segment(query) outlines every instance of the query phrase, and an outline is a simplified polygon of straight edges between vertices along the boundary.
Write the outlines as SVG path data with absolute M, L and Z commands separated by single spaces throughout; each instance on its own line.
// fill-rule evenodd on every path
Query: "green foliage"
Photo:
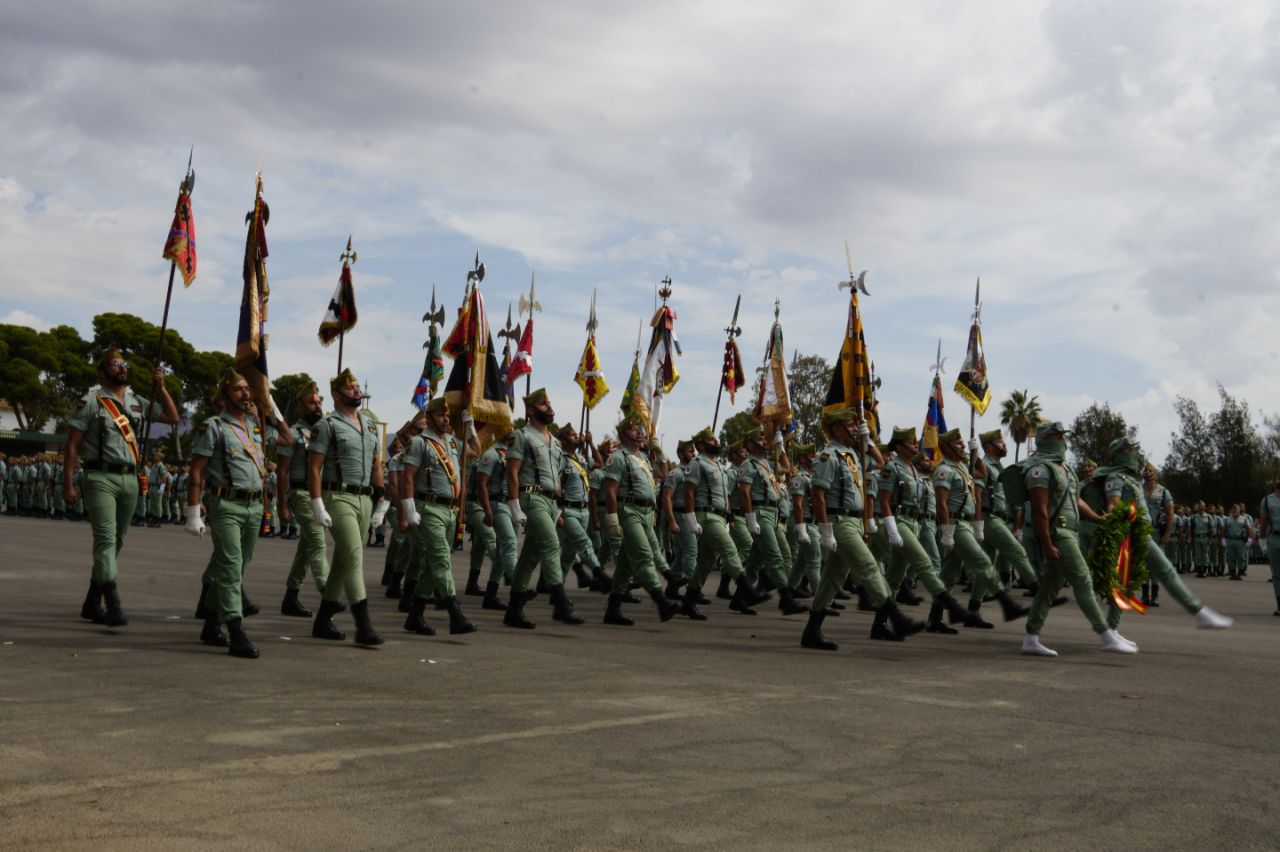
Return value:
M 302 391 L 315 382 L 309 374 L 304 372 L 297 374 L 286 374 L 272 379 L 274 399 L 287 422 L 292 422 L 295 418 L 297 411 L 296 399 Z
M 742 437 L 745 432 L 758 425 L 749 411 L 743 411 L 735 414 L 724 421 L 722 425 L 719 437 L 722 447 L 725 447 Z
M 1280 468 L 1280 419 L 1273 417 L 1264 418 L 1265 435 L 1258 432 L 1247 402 L 1237 399 L 1219 385 L 1220 408 L 1206 416 L 1194 401 L 1180 396 L 1174 404 L 1179 418 L 1179 430 L 1171 434 L 1170 448 L 1161 476 L 1180 503 L 1199 499 L 1227 505 L 1240 501 L 1253 508 L 1271 488 L 1270 484 Z
M 1074 468 L 1080 470 L 1086 458 L 1091 458 L 1101 464 L 1105 464 L 1107 446 L 1117 438 L 1126 437 L 1137 440 L 1137 429 L 1128 425 L 1122 415 L 1110 408 L 1108 404 L 1094 403 L 1078 415 L 1068 427 L 1071 433 L 1068 439 L 1069 450 Z
M 1021 446 L 1034 431 L 1042 416 L 1041 408 L 1036 395 L 1030 395 L 1028 390 L 1014 390 L 1001 406 L 1001 424 L 1008 429 L 1015 443 L 1015 463 L 1019 459 Z
M 821 445 L 823 441 L 820 425 L 820 414 L 826 395 L 831 369 L 829 362 L 823 357 L 816 355 L 801 356 L 797 353 L 793 357 L 788 369 L 788 380 L 796 429 L 793 440 L 800 443 Z
M 1141 511 L 1135 511 L 1133 521 L 1129 519 L 1130 511 L 1135 508 L 1133 503 L 1121 500 L 1104 515 L 1093 536 L 1088 562 L 1094 591 L 1105 600 L 1111 599 L 1113 591 L 1118 589 L 1134 596 L 1149 578 L 1149 570 L 1146 565 L 1147 548 L 1153 529 Z M 1122 544 L 1126 539 L 1130 540 L 1130 573 L 1128 585 L 1121 586 L 1117 566 Z
M 70 326 L 60 326 L 47 332 L 38 332 L 26 326 L 0 325 L 0 393 L 12 406 L 21 429 L 40 432 L 51 421 L 64 421 L 74 402 L 88 387 L 86 372 L 92 377 L 93 369 L 86 364 L 89 347 Z

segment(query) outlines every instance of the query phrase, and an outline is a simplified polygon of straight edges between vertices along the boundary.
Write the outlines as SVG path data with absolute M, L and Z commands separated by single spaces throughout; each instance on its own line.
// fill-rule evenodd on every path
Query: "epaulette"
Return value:
M 830 451 L 823 451 L 818 455 L 818 459 L 822 461 L 826 461 L 830 460 L 831 456 Z
M 208 420 L 201 422 L 196 428 L 197 434 L 201 434 L 208 431 L 209 425 Z

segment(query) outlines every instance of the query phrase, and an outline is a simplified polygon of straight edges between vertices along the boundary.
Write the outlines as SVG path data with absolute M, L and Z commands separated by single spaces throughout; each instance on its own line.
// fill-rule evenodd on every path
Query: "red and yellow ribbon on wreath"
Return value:
M 1111 592 L 1112 600 L 1119 610 L 1127 611 L 1131 610 L 1143 615 L 1147 608 L 1128 591 L 1129 587 L 1132 567 L 1132 534 L 1129 534 L 1120 545 L 1115 572 L 1118 582 Z M 1131 525 L 1137 518 L 1137 506 L 1136 502 L 1129 505 L 1126 515 L 1126 519 Z

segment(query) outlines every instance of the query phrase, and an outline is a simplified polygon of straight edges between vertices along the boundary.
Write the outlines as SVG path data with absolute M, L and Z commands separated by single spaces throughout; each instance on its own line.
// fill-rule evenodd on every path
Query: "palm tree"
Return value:
M 1015 443 L 1015 464 L 1018 460 L 1021 446 L 1027 439 L 1041 419 L 1041 410 L 1037 396 L 1031 396 L 1027 390 L 1015 391 L 1001 404 L 1001 422 L 1008 430 Z

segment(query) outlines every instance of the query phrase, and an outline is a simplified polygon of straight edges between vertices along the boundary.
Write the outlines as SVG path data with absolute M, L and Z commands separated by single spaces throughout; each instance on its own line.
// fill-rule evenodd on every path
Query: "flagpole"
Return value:
M 463 357 L 468 357 L 466 369 L 466 381 L 464 385 L 467 396 L 466 404 L 469 408 L 474 372 L 474 364 L 476 341 L 478 334 L 478 319 L 472 314 L 468 319 L 468 324 L 476 328 L 477 334 L 471 334 L 468 328 L 470 353 L 464 353 Z M 458 473 L 462 480 L 459 490 L 459 506 L 455 526 L 454 543 L 460 546 L 463 540 L 463 521 L 466 517 L 466 494 L 465 479 L 466 473 L 465 464 L 460 466 Z M 465 292 L 464 305 L 470 305 L 474 290 L 484 278 L 484 268 L 477 251 L 473 270 L 467 273 L 467 287 Z M 464 461 L 468 440 L 465 427 L 461 425 Z
M 977 466 L 977 453 L 973 447 L 973 443 L 976 435 L 976 410 L 970 405 L 970 435 L 969 467 L 971 475 Z M 975 295 L 973 321 L 976 325 L 980 320 L 980 276 L 975 287 Z
M 162 323 L 160 329 L 157 353 L 152 365 L 160 368 L 164 350 L 165 339 L 173 292 L 176 269 L 176 260 L 171 260 L 166 295 L 162 317 Z M 153 421 L 153 407 L 149 405 L 143 431 L 141 461 L 145 465 L 148 457 L 150 433 Z M 193 147 L 190 152 L 187 172 L 179 187 L 180 196 L 184 193 L 189 196 L 194 187 L 194 173 L 192 169 Z M 174 430 L 176 434 L 177 427 L 175 425 Z
M 733 315 L 729 326 L 724 329 L 728 338 L 727 343 L 731 343 L 735 338 L 741 334 L 741 329 L 737 323 L 741 301 L 741 295 L 738 294 Z M 724 368 L 722 365 L 722 375 L 716 401 L 711 429 L 714 434 L 718 421 L 718 415 L 723 394 L 724 388 Z M 737 377 L 734 378 L 736 383 Z

